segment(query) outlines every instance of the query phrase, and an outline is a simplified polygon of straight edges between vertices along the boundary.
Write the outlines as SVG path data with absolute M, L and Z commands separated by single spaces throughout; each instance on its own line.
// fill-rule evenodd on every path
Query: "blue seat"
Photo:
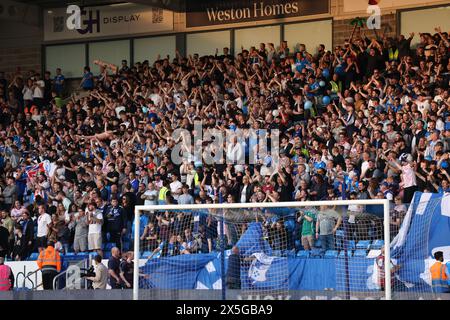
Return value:
M 68 252 L 64 255 L 68 257 L 71 256 L 75 256 L 75 253 L 71 252 Z
M 111 256 L 111 252 L 107 251 L 109 252 L 104 252 L 103 260 L 104 259 L 109 259 Z
M 374 240 L 371 246 L 369 247 L 372 249 L 377 249 L 377 250 L 381 249 L 382 246 L 384 246 L 384 240 Z
M 367 255 L 367 251 L 362 249 L 357 249 L 356 251 L 355 249 L 353 256 L 356 257 L 361 257 L 365 258 Z
M 371 244 L 370 240 L 362 240 L 358 241 L 358 242 L 356 246 L 356 249 L 362 249 L 367 250 L 369 249 Z
M 141 258 L 147 258 L 153 253 L 150 251 L 144 251 L 141 256 Z
M 336 258 L 338 255 L 338 251 L 336 250 L 327 250 L 325 253 L 324 258 Z
M 85 258 L 89 256 L 89 253 L 87 252 L 80 252 L 75 255 L 78 257 Z
M 113 243 L 109 242 L 105 244 L 104 249 L 106 251 L 110 251 L 114 246 L 115 248 L 115 243 Z
M 131 243 L 129 242 L 124 242 L 123 244 L 122 251 L 129 251 L 131 248 Z
M 301 250 L 297 253 L 297 257 L 304 258 L 308 258 L 310 254 L 310 251 L 308 250 Z
M 315 239 L 314 246 L 316 248 L 321 248 L 321 244 L 322 246 L 321 241 L 322 240 L 318 239 L 316 241 Z
M 33 252 L 28 258 L 27 260 L 30 261 L 34 261 L 38 259 L 39 255 L 39 253 L 35 252 Z
M 356 248 L 356 244 L 354 240 L 349 240 L 347 243 L 347 249 L 352 250 L 354 250 Z
M 311 251 L 310 256 L 312 258 L 321 258 L 323 255 L 322 250 L 317 248 L 313 248 Z
M 341 250 L 339 254 L 340 259 L 341 258 L 345 257 L 345 251 L 343 250 Z M 352 252 L 351 250 L 347 250 L 347 256 L 350 257 L 352 256 Z

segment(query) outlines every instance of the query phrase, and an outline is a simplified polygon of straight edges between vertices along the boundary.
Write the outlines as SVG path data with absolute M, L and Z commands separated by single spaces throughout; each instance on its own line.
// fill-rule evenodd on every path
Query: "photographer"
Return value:
M 96 255 L 94 259 L 95 264 L 94 269 L 95 276 L 87 277 L 85 279 L 89 280 L 93 282 L 93 289 L 106 289 L 107 282 L 108 276 L 108 270 L 106 266 L 102 263 L 102 258 L 100 255 Z

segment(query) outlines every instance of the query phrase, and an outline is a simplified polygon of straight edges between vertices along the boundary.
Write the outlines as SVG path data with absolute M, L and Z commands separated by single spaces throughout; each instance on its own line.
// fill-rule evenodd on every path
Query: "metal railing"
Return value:
M 86 267 L 87 269 L 89 263 L 89 259 L 85 259 L 73 265 L 68 267 L 68 268 L 54 277 L 53 282 L 53 289 L 55 290 L 74 289 L 78 288 L 73 284 L 79 283 L 80 285 L 79 289 L 83 289 L 82 288 L 86 289 L 87 287 L 87 281 L 85 278 L 79 277 L 79 272 L 82 270 L 86 270 Z M 72 280 L 71 279 L 72 274 L 70 273 L 69 275 L 69 271 L 74 271 L 73 266 L 75 266 L 78 270 L 78 276 L 76 279 Z M 60 286 L 60 282 L 63 278 L 65 281 L 64 286 L 63 288 L 59 288 Z M 72 281 L 71 285 L 67 285 L 69 279 L 70 280 Z M 81 284 L 85 284 L 82 287 Z
M 35 271 L 28 272 L 28 273 L 25 277 L 25 267 L 23 274 L 22 272 L 18 273 L 17 277 L 20 275 L 18 274 L 22 274 L 24 275 L 24 279 L 22 285 L 22 289 L 25 289 L 26 287 L 26 283 L 27 279 L 32 285 L 31 290 L 35 290 L 39 287 L 43 285 L 42 284 L 41 282 L 38 286 L 37 284 L 38 280 L 37 275 L 39 271 L 41 271 L 40 269 L 36 269 Z M 35 281 L 33 281 L 30 277 L 34 275 L 35 277 Z

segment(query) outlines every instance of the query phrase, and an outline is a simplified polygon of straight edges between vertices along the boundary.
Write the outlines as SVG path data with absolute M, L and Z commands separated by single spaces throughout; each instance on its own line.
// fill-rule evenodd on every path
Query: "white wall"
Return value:
M 187 34 L 186 38 L 187 48 L 187 53 L 192 55 L 196 53 L 200 56 L 209 55 L 214 55 L 217 47 L 219 56 L 223 53 L 222 48 L 226 47 L 230 48 L 230 33 L 229 29 L 224 31 L 210 32 L 195 33 L 191 34 Z
M 169 54 L 171 62 L 175 58 L 176 44 L 176 36 L 163 36 L 161 37 L 143 38 L 134 40 L 134 62 L 142 62 L 147 60 L 152 64 L 155 60 L 159 54 L 163 59 Z
M 301 43 L 305 44 L 308 52 L 312 54 L 317 53 L 317 48 L 319 44 L 324 44 L 326 50 L 333 51 L 332 44 L 332 20 L 324 20 L 320 21 L 308 22 L 303 23 L 293 24 L 288 24 L 284 26 L 284 37 L 287 42 L 291 52 L 295 51 Z

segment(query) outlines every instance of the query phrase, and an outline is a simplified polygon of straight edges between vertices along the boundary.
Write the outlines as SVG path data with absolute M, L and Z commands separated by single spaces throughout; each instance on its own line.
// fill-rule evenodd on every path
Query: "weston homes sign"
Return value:
M 186 28 L 235 23 L 239 23 L 253 21 L 293 17 L 329 13 L 329 0 L 234 0 L 229 0 L 225 1 L 217 0 L 205 0 L 201 1 L 187 1 L 186 6 Z
M 66 8 L 59 8 L 44 11 L 44 37 L 45 41 L 82 39 L 87 38 L 136 34 L 166 31 L 173 31 L 173 12 L 165 9 L 135 4 L 108 5 L 104 6 L 79 8 L 79 12 L 74 11 L 68 13 Z M 79 20 L 79 25 L 75 28 L 69 28 L 67 21 L 72 21 L 72 16 Z

